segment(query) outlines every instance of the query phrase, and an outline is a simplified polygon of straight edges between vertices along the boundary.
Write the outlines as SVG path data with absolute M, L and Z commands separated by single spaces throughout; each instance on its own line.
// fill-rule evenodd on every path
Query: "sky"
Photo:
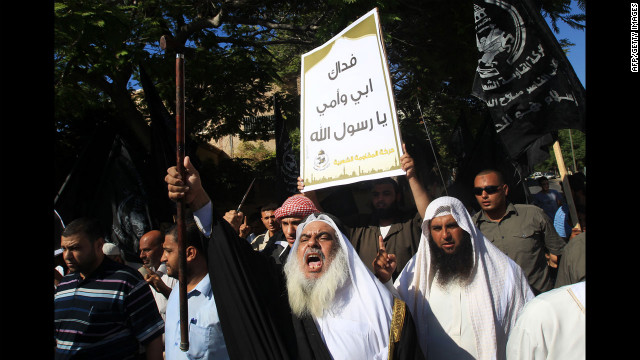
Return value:
M 567 39 L 576 45 L 571 47 L 567 55 L 568 60 L 572 65 L 577 76 L 586 90 L 586 47 L 585 34 L 586 30 L 574 30 L 563 22 L 558 22 L 558 26 L 560 30 L 560 33 L 554 33 L 557 39 Z M 572 1 L 572 8 L 571 13 L 581 13 L 582 11 L 576 6 L 576 1 Z

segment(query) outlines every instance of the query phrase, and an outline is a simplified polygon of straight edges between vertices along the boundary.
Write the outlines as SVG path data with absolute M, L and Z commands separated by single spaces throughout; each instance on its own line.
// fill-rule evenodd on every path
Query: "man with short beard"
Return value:
M 504 359 L 507 339 L 519 312 L 526 302 L 534 297 L 522 270 L 517 264 L 488 241 L 475 225 L 463 204 L 458 199 L 444 196 L 432 201 L 426 210 L 421 241 L 417 252 L 404 268 L 395 282 L 391 283 L 391 274 L 397 265 L 393 254 L 387 254 L 383 246 L 373 264 L 377 276 L 389 289 L 406 302 L 414 318 L 419 335 L 420 344 L 428 359 Z
M 271 257 L 253 250 L 246 241 L 239 241 L 237 234 L 228 222 L 215 213 L 209 197 L 200 184 L 199 174 L 186 157 L 184 164 L 187 176 L 184 182 L 174 167 L 170 168 L 165 179 L 171 200 L 185 198 L 208 241 L 204 244 L 207 250 L 209 273 L 224 336 L 230 358 L 251 359 L 423 359 L 412 319 L 406 306 L 381 284 L 359 259 L 351 245 L 328 215 L 309 215 L 309 219 L 297 226 L 295 241 L 286 261 L 287 271 Z

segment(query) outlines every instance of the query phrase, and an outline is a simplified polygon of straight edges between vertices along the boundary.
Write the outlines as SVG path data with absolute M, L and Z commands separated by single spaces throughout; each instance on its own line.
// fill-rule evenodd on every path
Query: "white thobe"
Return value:
M 477 358 L 477 354 L 473 329 L 470 318 L 468 299 L 465 295 L 462 287 L 456 283 L 450 284 L 443 288 L 436 280 L 430 290 L 429 305 L 431 309 L 428 320 L 428 328 L 429 340 L 426 349 L 428 359 L 464 359 Z
M 362 308 L 355 303 L 347 301 L 353 296 L 351 287 L 344 287 L 336 292 L 335 301 L 341 304 L 348 304 L 345 306 L 336 306 L 331 310 L 326 310 L 321 318 L 314 317 L 314 321 L 318 329 L 321 336 L 334 360 L 370 359 L 375 360 L 387 359 L 388 351 L 388 346 L 380 350 L 374 329 L 365 319 L 367 318 L 362 312 Z
M 586 359 L 586 343 L 585 330 L 586 320 L 585 281 L 580 283 L 564 286 L 541 294 L 527 303 L 518 318 L 516 325 L 512 330 L 507 343 L 507 359 L 519 359 L 523 360 L 532 359 Z

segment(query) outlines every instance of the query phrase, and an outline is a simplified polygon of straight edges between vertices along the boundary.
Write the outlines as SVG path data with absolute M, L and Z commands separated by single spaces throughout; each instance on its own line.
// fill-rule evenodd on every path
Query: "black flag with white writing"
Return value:
M 279 205 L 281 204 L 290 196 L 298 193 L 297 186 L 297 179 L 299 175 L 299 168 L 295 154 L 292 149 L 292 146 L 286 126 L 286 122 L 282 117 L 277 97 L 278 96 L 274 95 L 275 139 L 276 137 L 276 187 Z
M 474 0 L 474 7 L 476 39 L 479 52 L 478 64 L 473 86 L 472 94 L 485 102 L 491 114 L 497 131 L 505 145 L 507 152 L 512 159 L 518 159 L 533 142 L 551 132 L 563 129 L 575 129 L 585 132 L 585 91 L 557 41 L 548 26 L 531 0 Z

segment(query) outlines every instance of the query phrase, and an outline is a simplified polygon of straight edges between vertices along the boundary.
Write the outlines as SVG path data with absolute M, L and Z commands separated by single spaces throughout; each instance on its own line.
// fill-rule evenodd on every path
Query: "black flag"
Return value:
M 153 221 L 149 209 L 149 200 L 145 182 L 138 170 L 137 162 L 135 162 L 129 147 L 121 137 L 116 135 L 112 145 L 111 152 L 100 178 L 101 182 L 97 187 L 94 213 L 106 224 L 111 226 L 104 240 L 117 244 L 124 253 L 126 261 L 139 262 L 138 251 L 140 237 L 153 228 Z
M 534 141 L 554 131 L 562 129 L 575 129 L 585 132 L 585 91 L 557 41 L 548 26 L 531 0 L 474 0 L 474 7 L 476 39 L 479 52 L 478 64 L 472 94 L 485 102 L 492 116 L 496 129 L 506 148 L 508 155 L 513 159 L 521 158 Z
M 86 216 L 98 218 L 104 227 L 106 241 L 117 244 L 125 254 L 125 261 L 138 262 L 139 237 L 154 227 L 154 219 L 150 212 L 148 186 L 144 176 L 146 169 L 142 150 L 129 144 L 109 126 L 100 126 L 76 161 L 77 162 L 57 196 L 54 205 L 62 224 L 66 224 L 80 217 Z M 59 238 L 55 244 L 59 245 Z
M 282 117 L 277 97 L 275 94 L 274 97 L 275 139 L 276 137 L 276 186 L 278 199 L 278 203 L 281 204 L 291 195 L 298 193 L 297 186 L 297 179 L 299 175 L 299 168 L 295 154 L 292 149 L 292 146 L 286 126 L 286 122 Z

